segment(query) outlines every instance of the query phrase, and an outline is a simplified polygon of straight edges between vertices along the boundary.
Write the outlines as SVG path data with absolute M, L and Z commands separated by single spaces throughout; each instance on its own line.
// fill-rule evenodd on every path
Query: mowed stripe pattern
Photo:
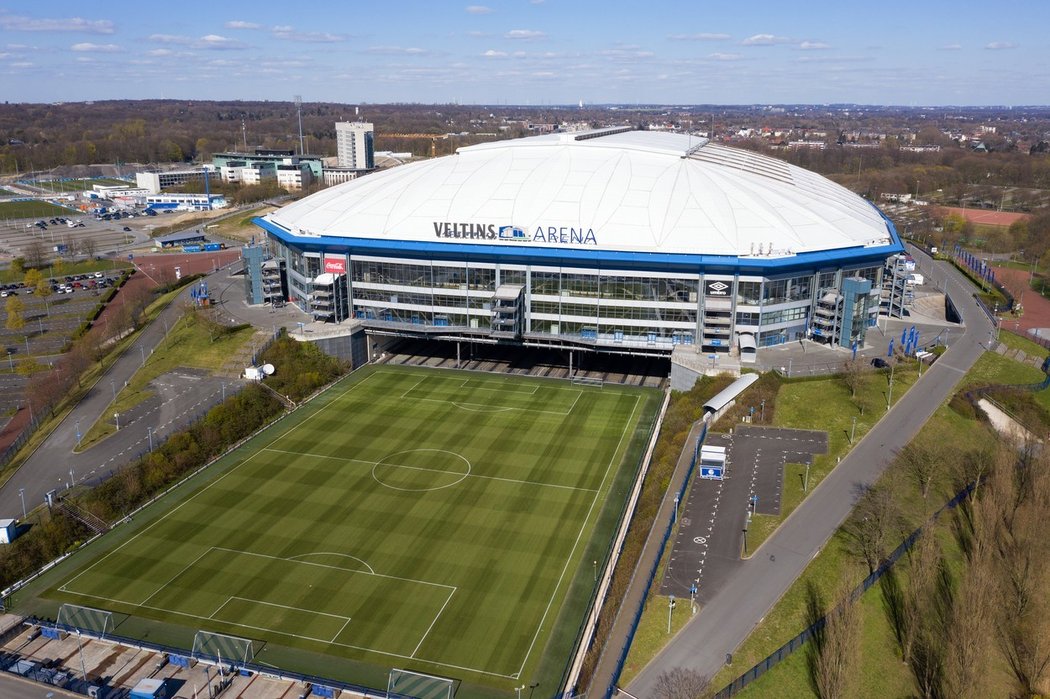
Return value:
M 355 375 L 334 388 L 293 425 L 261 439 L 241 456 L 242 462 L 116 550 L 81 569 L 53 593 L 63 600 L 385 665 L 432 663 L 436 669 L 510 678 L 537 660 L 640 415 L 642 392 L 590 388 L 533 379 L 475 376 L 449 372 L 385 368 Z

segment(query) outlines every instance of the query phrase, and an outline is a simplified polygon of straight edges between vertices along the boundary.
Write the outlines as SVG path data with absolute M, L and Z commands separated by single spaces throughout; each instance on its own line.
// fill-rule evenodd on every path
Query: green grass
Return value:
M 851 397 L 841 378 L 834 377 L 785 383 L 778 392 L 774 425 L 779 427 L 828 431 L 828 454 L 815 456 L 809 470 L 808 491 L 812 491 L 851 449 L 850 436 L 853 431 L 854 443 L 860 440 L 886 412 L 889 383 L 889 371 L 871 371 L 858 391 L 856 399 Z M 800 464 L 785 464 L 781 497 L 781 513 L 777 515 L 758 514 L 753 517 L 748 532 L 748 552 L 752 555 L 806 496 L 805 466 Z M 903 362 L 894 369 L 892 397 L 894 404 L 918 379 L 916 363 Z M 852 424 L 855 416 L 857 421 L 855 431 Z
M 74 213 L 69 209 L 46 202 L 40 201 L 15 201 L 0 203 L 0 219 L 37 218 L 50 218 L 58 216 L 66 217 Z
M 61 192 L 75 192 L 93 189 L 93 185 L 115 186 L 134 187 L 134 184 L 127 181 L 108 178 L 89 178 L 85 179 L 79 179 L 48 181 L 40 180 L 33 182 L 34 186 L 48 191 Z
M 1050 350 L 1023 336 L 1008 330 L 1004 327 L 999 334 L 999 341 L 1011 349 L 1018 349 L 1023 351 L 1028 355 L 1043 358 L 1050 354 Z M 1009 324 L 1009 322 L 1004 322 L 1004 326 Z
M 213 370 L 218 369 L 250 340 L 254 333 L 254 328 L 244 328 L 213 339 L 206 324 L 202 322 L 194 315 L 184 315 L 178 319 L 165 338 L 146 359 L 145 363 L 134 375 L 127 385 L 117 390 L 116 399 L 83 436 L 82 449 L 87 449 L 95 443 L 116 431 L 116 424 L 112 416 L 113 412 L 122 414 L 151 397 L 154 393 L 149 387 L 150 382 L 160 376 L 179 367 L 186 367 Z M 181 289 L 167 293 L 172 297 L 177 296 Z
M 815 586 L 827 600 L 838 591 L 840 581 L 857 585 L 868 572 L 849 551 L 843 534 L 839 530 L 734 654 L 734 665 L 719 672 L 712 681 L 712 688 L 718 690 L 760 661 L 806 627 L 806 602 L 809 586 Z M 860 697 L 913 696 L 915 691 L 909 671 L 902 663 L 886 616 L 881 589 L 876 587 L 866 593 L 863 599 L 862 651 L 857 681 L 850 695 Z M 915 438 L 917 442 L 950 444 L 961 452 L 976 449 L 993 437 L 984 423 L 967 419 L 942 405 Z M 805 659 L 808 650 L 804 648 L 776 667 L 747 689 L 741 696 L 814 697 L 815 693 L 810 683 Z M 899 468 L 892 466 L 882 477 L 882 481 L 909 483 L 896 489 L 912 527 L 925 520 L 930 508 L 940 505 L 954 495 L 950 473 L 942 473 L 928 502 L 921 499 L 916 488 Z M 984 353 L 972 372 L 981 377 L 980 383 L 1011 383 L 1023 366 L 993 353 Z M 942 536 L 946 559 L 958 558 L 957 546 L 952 536 Z M 1002 679 L 993 677 L 987 680 L 994 685 Z M 1006 696 L 1005 692 L 993 692 L 988 696 Z M 962 385 L 973 383 L 969 373 Z
M 525 679 L 550 689 L 558 684 L 593 586 L 592 556 L 605 550 L 660 397 L 654 390 L 585 388 L 546 380 L 386 367 L 359 371 L 213 467 L 203 479 L 139 516 L 43 579 L 36 597 L 21 600 L 20 611 L 54 615 L 58 604 L 69 601 L 120 613 L 117 633 L 148 634 L 151 640 L 188 646 L 196 628 L 249 637 L 265 644 L 259 660 L 347 680 L 382 684 L 389 667 L 405 667 L 465 680 L 458 696 L 506 696 Z

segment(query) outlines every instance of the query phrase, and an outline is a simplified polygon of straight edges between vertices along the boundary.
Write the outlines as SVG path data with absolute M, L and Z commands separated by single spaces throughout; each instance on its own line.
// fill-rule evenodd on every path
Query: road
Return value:
M 960 338 L 953 338 L 947 351 L 871 430 L 748 561 L 742 561 L 704 608 L 626 689 L 637 697 L 652 697 L 659 674 L 676 667 L 687 667 L 710 677 L 722 668 L 727 653 L 733 653 L 790 587 L 849 514 L 862 487 L 874 483 L 893 458 L 896 450 L 904 446 L 951 394 L 962 377 L 985 351 L 993 326 L 986 314 L 975 303 L 970 284 L 945 262 L 934 263 L 921 252 L 912 249 L 921 269 L 937 269 L 937 279 L 947 279 L 949 293 L 962 314 L 966 329 Z M 599 668 L 594 687 L 606 687 L 611 675 L 603 676 Z M 592 698 L 604 695 L 598 692 L 591 692 Z
M 114 469 L 148 449 L 149 428 L 163 436 L 189 421 L 201 411 L 206 401 L 217 402 L 222 388 L 213 381 L 199 381 L 197 387 L 184 387 L 176 400 L 144 416 L 119 431 L 84 453 L 74 454 L 78 429 L 84 432 L 102 415 L 108 412 L 115 393 L 128 381 L 141 366 L 144 358 L 158 345 L 182 312 L 183 304 L 191 302 L 187 288 L 142 332 L 133 345 L 122 354 L 40 446 L 0 489 L 0 518 L 21 518 L 23 514 L 21 490 L 27 511 L 43 503 L 47 492 L 53 489 L 63 490 L 73 479 L 77 484 L 96 483 Z M 221 270 L 208 278 L 210 284 L 226 279 L 227 271 Z M 176 397 L 174 392 L 165 397 Z

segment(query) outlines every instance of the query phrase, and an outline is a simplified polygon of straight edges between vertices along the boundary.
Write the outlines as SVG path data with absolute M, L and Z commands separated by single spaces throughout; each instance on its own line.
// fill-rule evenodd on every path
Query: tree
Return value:
M 45 263 L 46 255 L 43 245 L 39 240 L 33 240 L 23 248 L 26 266 L 36 268 L 42 267 Z
M 856 398 L 857 392 L 864 384 L 867 378 L 868 366 L 864 361 L 856 359 L 850 359 L 845 362 L 842 377 L 843 382 L 850 391 L 852 398 Z
M 659 699 L 698 699 L 707 691 L 709 684 L 709 678 L 689 668 L 676 667 L 659 674 L 654 689 L 654 698 Z
M 52 265 L 52 273 L 54 277 L 60 277 L 65 275 L 65 263 L 61 258 L 57 258 Z M 72 250 L 72 246 L 69 246 L 69 249 Z
M 930 489 L 934 481 L 943 469 L 944 457 L 936 445 L 921 443 L 914 440 L 900 450 L 898 457 L 918 488 L 924 501 L 928 499 Z
M 893 536 L 899 532 L 901 521 L 901 515 L 896 497 L 888 486 L 880 484 L 862 487 L 861 494 L 850 518 L 844 526 L 845 531 L 852 553 L 867 564 L 870 573 L 874 572 L 888 553 L 888 546 Z
M 818 696 L 822 699 L 838 699 L 851 696 L 851 683 L 859 658 L 860 636 L 859 637 L 860 615 L 851 594 L 847 593 L 838 606 L 826 614 L 824 626 L 816 635 L 814 641 L 816 656 L 813 663 L 814 682 L 816 686 Z
M 42 277 L 42 273 L 37 269 L 31 268 L 24 272 L 23 282 L 26 288 L 36 288 Z
M 7 298 L 6 305 L 6 312 L 7 316 L 5 326 L 9 330 L 19 330 L 25 326 L 25 319 L 23 315 L 24 305 L 21 299 L 16 295 L 12 295 Z

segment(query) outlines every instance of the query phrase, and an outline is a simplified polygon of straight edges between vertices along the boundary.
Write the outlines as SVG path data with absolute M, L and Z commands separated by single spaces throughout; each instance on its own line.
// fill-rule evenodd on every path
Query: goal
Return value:
M 455 692 L 455 680 L 407 670 L 392 668 L 389 675 L 387 695 L 388 699 L 452 699 Z
M 200 630 L 195 634 L 191 657 L 199 661 L 223 663 L 249 663 L 254 657 L 253 640 L 218 633 Z
M 602 387 L 604 386 L 604 382 L 603 378 L 574 375 L 571 380 L 572 385 L 580 385 Z
M 96 636 L 101 639 L 105 637 L 106 633 L 113 631 L 112 612 L 67 603 L 62 605 L 59 609 L 56 621 L 58 625 L 64 625 Z

